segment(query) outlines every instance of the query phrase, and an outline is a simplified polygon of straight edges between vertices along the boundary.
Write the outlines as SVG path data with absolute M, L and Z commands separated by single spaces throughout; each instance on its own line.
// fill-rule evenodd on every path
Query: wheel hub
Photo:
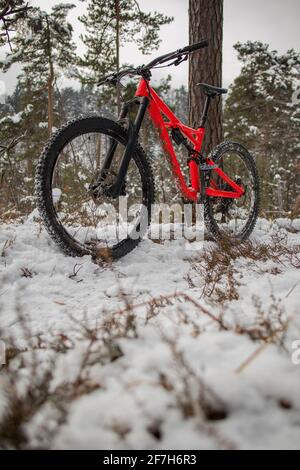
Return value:
M 114 171 L 108 171 L 104 176 L 103 174 L 97 178 L 95 183 L 91 183 L 89 186 L 89 192 L 92 198 L 95 203 L 99 203 L 100 199 L 103 203 L 103 199 L 114 200 L 118 197 L 126 195 L 126 185 L 125 180 L 122 185 L 119 194 L 116 196 L 112 196 L 112 190 L 115 179 L 117 175 Z

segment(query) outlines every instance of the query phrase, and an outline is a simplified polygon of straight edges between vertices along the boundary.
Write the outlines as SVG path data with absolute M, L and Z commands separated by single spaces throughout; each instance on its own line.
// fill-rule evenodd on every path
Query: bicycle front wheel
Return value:
M 110 145 L 115 143 L 115 149 L 112 164 L 105 176 L 105 188 L 112 186 L 116 179 L 121 159 L 128 140 L 127 131 L 116 122 L 97 116 L 88 116 L 70 122 L 55 134 L 46 146 L 39 160 L 36 175 L 36 194 L 38 208 L 49 234 L 65 253 L 72 256 L 81 256 L 90 253 L 94 258 L 115 259 L 128 253 L 137 246 L 148 226 L 151 215 L 151 205 L 154 201 L 154 186 L 151 168 L 143 149 L 137 145 L 131 160 L 127 174 L 119 197 L 115 198 L 109 197 L 109 192 L 101 189 L 97 193 L 91 192 L 91 188 L 98 179 Z M 120 208 L 122 198 L 122 211 Z

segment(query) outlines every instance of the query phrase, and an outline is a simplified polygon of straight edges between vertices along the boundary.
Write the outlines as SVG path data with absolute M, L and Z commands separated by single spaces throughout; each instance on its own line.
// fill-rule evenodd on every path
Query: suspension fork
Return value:
M 110 141 L 109 147 L 102 167 L 101 174 L 105 176 L 105 174 L 109 171 L 118 142 L 115 139 L 111 138 Z M 118 117 L 118 121 L 126 118 L 126 117 L 128 113 L 128 103 L 123 103 L 120 113 Z
M 149 98 L 145 96 L 140 98 L 139 99 L 139 108 L 136 115 L 134 122 L 129 121 L 128 136 L 128 141 L 126 146 L 124 152 L 117 177 L 115 183 L 111 186 L 110 191 L 112 197 L 117 197 L 120 193 L 125 177 L 127 173 L 130 162 L 135 149 L 140 129 L 147 109 L 149 104 Z M 115 150 L 116 150 L 117 142 L 113 140 L 110 145 L 104 164 L 104 169 L 108 170 L 112 161 Z M 124 118 L 128 113 L 128 109 L 129 105 L 127 104 L 123 105 L 119 118 Z

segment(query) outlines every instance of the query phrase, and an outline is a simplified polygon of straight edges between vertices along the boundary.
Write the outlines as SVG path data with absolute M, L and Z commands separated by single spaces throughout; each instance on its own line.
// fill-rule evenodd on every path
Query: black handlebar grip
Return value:
M 207 39 L 204 39 L 197 43 L 187 46 L 180 50 L 180 52 L 192 52 L 197 50 L 208 46 L 209 42 Z

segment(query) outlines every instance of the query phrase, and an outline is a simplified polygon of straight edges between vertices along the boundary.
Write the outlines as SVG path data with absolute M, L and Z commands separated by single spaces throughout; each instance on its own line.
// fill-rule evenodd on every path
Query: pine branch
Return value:
M 5 18 L 6 17 L 2 18 L 3 25 L 5 30 L 5 35 L 11 51 L 13 50 L 12 47 L 9 34 L 9 30 L 8 30 Z
M 9 8 L 10 8 L 9 4 L 10 2 L 8 1 L 6 6 L 4 8 L 0 13 L 0 20 L 1 20 L 10 13 L 7 12 L 9 12 Z
M 14 9 L 9 9 L 9 3 L 0 13 L 0 21 L 3 21 L 5 18 L 7 21 L 7 17 L 12 15 L 16 15 L 24 12 L 24 13 L 33 7 L 29 7 L 27 2 L 27 4 L 23 7 L 22 7 Z M 14 20 L 9 20 L 12 21 Z
M 17 137 L 12 139 L 8 145 L 4 145 L 0 144 L 0 155 L 3 155 L 1 154 L 6 153 L 13 149 L 26 135 L 26 130 L 25 133 L 20 136 Z
M 15 8 L 14 6 L 10 5 L 11 1 L 8 1 L 6 6 L 2 10 L 0 13 L 0 23 L 2 20 L 4 31 L 4 33 L 1 33 L 1 36 L 5 36 L 9 45 L 11 51 L 12 51 L 12 47 L 9 33 L 15 29 L 10 29 L 9 26 L 12 25 L 24 14 L 24 16 L 27 14 L 28 10 L 32 8 L 33 7 L 29 7 L 28 2 L 26 5 L 19 8 Z

